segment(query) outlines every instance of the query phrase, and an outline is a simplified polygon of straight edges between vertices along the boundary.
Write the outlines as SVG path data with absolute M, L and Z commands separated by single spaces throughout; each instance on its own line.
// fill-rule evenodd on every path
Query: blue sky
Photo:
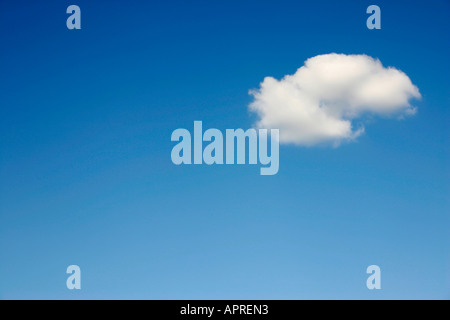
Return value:
M 447 1 L 245 1 L 1 1 L 0 11 L 0 298 L 9 299 L 336 299 L 446 299 L 450 298 L 449 193 L 449 29 Z M 274 176 L 259 176 L 259 165 L 175 166 L 170 159 L 172 131 L 178 128 L 192 129 L 194 120 L 202 120 L 204 128 L 250 128 L 256 120 L 247 108 L 252 99 L 247 91 L 257 88 L 266 75 L 279 79 L 296 71 L 309 57 L 329 53 L 366 54 L 405 72 L 422 93 L 417 114 L 402 120 L 374 117 L 357 140 L 337 148 L 280 145 L 280 171 Z M 66 289 L 66 267 L 72 264 L 81 266 L 82 290 Z M 373 264 L 381 266 L 382 290 L 366 289 L 366 267 Z M 373 3 L 381 6 L 382 30 L 368 30 L 366 8 Z M 66 8 L 73 3 L 81 7 L 81 30 L 66 29 Z

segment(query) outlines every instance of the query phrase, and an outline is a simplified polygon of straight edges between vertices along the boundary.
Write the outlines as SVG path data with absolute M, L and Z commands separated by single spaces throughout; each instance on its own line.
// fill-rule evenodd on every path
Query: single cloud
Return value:
M 261 128 L 275 128 L 280 129 L 280 142 L 308 146 L 323 143 L 330 143 L 337 145 L 343 141 L 355 139 L 365 131 L 362 125 L 355 129 L 352 122 L 366 114 L 385 115 L 413 115 L 417 109 L 409 104 L 409 99 L 421 97 L 418 89 L 404 72 L 391 67 L 385 69 L 380 61 L 366 55 L 349 55 L 332 53 L 313 57 L 307 60 L 303 66 L 293 75 L 287 75 L 281 80 L 277 80 L 272 77 L 266 77 L 258 90 L 251 90 L 250 94 L 254 97 L 254 101 L 249 105 L 249 109 L 257 114 L 258 120 L 255 126 Z

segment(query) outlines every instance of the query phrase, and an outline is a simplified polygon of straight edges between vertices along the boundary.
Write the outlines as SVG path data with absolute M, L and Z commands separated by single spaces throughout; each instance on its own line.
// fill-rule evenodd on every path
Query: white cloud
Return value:
M 413 98 L 420 98 L 419 91 L 406 74 L 392 67 L 384 68 L 380 61 L 365 55 L 348 55 L 332 53 L 318 56 L 308 59 L 302 67 L 293 75 L 287 75 L 281 80 L 277 80 L 271 77 L 266 77 L 258 90 L 251 90 L 254 100 L 248 108 L 259 116 L 255 127 L 266 128 L 280 128 L 280 142 L 309 146 L 321 143 L 330 143 L 337 144 L 346 140 L 352 140 L 364 132 L 364 128 L 361 123 L 355 129 L 355 120 L 366 114 L 387 115 L 412 115 L 416 110 L 408 101 Z

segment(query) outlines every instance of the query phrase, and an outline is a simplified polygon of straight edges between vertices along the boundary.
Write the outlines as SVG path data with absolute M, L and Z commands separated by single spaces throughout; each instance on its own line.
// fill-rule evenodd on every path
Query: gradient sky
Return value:
M 449 107 L 450 5 L 448 1 L 118 1 L 7 1 L 0 1 L 0 298 L 6 299 L 327 299 L 446 299 L 450 298 L 449 185 Z M 193 120 L 203 120 L 203 128 L 250 128 L 255 120 L 246 107 L 252 100 L 247 90 L 257 88 L 266 75 L 279 79 L 296 71 L 309 57 L 332 52 L 351 54 L 367 54 L 405 72 L 422 93 L 417 115 L 402 120 L 374 117 L 356 142 L 343 144 L 339 148 L 280 146 L 280 172 L 273 176 L 259 176 L 259 165 L 175 166 L 170 159 L 172 131 L 179 128 L 193 129 Z M 66 267 L 72 264 L 81 266 L 82 290 L 66 289 Z M 366 8 L 373 3 L 382 7 L 382 30 L 368 30 Z M 366 267 L 373 264 L 380 265 L 382 290 L 366 289 Z M 66 8 L 73 3 L 81 7 L 81 30 L 66 29 Z

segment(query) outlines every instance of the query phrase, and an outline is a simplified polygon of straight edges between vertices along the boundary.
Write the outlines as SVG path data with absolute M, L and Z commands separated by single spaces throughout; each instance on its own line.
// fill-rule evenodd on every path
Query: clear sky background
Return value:
M 287 299 L 330 298 L 383 299 L 450 298 L 449 185 L 449 109 L 450 3 L 443 0 L 425 1 L 74 1 L 0 1 L 0 299 L 57 299 Z M 259 176 L 259 165 L 175 166 L 170 159 L 172 131 L 179 128 L 193 129 L 193 120 L 202 120 L 204 128 L 250 128 L 255 120 L 246 107 L 252 100 L 247 90 L 257 88 L 266 75 L 279 79 L 296 71 L 309 57 L 332 52 L 351 54 L 367 54 L 405 72 L 422 93 L 417 114 L 402 120 L 374 117 L 356 142 L 343 144 L 339 148 L 280 145 L 280 171 L 274 176 Z M 67 290 L 65 269 L 73 263 L 81 267 L 82 290 Z M 366 8 L 373 3 L 381 6 L 382 30 L 368 30 Z M 81 7 L 81 30 L 66 29 L 66 8 L 73 3 Z M 366 289 L 366 267 L 373 264 L 381 266 L 381 290 Z

